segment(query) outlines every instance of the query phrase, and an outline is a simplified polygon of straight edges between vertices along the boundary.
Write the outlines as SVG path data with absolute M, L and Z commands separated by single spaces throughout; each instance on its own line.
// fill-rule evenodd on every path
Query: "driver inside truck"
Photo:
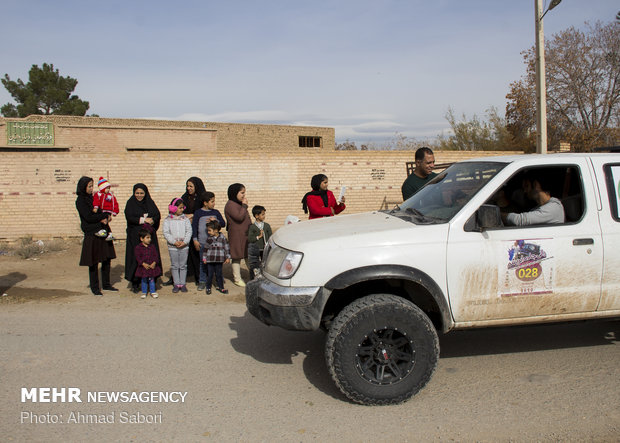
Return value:
M 565 222 L 565 215 L 563 206 L 560 200 L 551 196 L 551 190 L 550 181 L 543 171 L 527 174 L 523 179 L 522 184 L 522 188 L 525 195 L 536 203 L 536 207 L 529 211 L 520 213 L 512 212 L 501 212 L 503 224 L 510 226 L 520 226 L 544 224 L 557 224 Z

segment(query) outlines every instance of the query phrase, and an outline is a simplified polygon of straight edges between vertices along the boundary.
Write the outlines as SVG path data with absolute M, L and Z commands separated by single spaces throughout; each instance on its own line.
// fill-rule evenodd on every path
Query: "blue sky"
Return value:
M 33 64 L 52 63 L 62 73 L 80 81 L 74 93 L 91 103 L 89 112 L 105 117 L 313 125 L 335 127 L 337 141 L 352 140 L 358 144 L 387 142 L 398 133 L 417 140 L 435 136 L 450 128 L 444 116 L 450 106 L 458 114 L 483 116 L 488 108 L 495 105 L 503 115 L 509 85 L 526 72 L 520 52 L 534 45 L 534 0 L 442 0 L 244 1 L 115 1 L 26 1 L 0 0 L 1 74 L 27 81 L 28 71 Z M 546 37 L 571 26 L 582 27 L 585 21 L 613 21 L 620 8 L 617 0 L 566 0 L 544 17 Z M 0 87 L 0 105 L 13 101 L 7 91 Z

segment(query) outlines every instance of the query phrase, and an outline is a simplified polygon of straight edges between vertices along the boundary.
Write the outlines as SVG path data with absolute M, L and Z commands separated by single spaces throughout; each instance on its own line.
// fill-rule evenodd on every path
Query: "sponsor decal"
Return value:
M 539 239 L 531 240 L 521 239 L 508 242 L 502 245 L 507 260 L 499 265 L 500 286 L 499 297 L 523 295 L 532 295 L 553 293 L 553 284 L 555 276 L 555 261 L 550 253 L 552 249 L 552 239 Z

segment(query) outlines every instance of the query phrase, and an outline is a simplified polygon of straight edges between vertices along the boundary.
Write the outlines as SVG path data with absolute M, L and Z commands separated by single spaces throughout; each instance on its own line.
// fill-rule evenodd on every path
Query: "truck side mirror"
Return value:
M 490 228 L 498 228 L 504 226 L 501 219 L 499 207 L 495 205 L 483 204 L 477 210 L 464 225 L 464 230 L 467 232 L 480 232 Z

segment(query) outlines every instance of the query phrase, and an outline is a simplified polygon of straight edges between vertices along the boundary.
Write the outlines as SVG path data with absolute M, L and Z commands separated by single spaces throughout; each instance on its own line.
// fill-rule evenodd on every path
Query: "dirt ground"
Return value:
M 30 301 L 52 301 L 84 295 L 91 295 L 88 279 L 88 268 L 78 266 L 81 249 L 81 239 L 64 240 L 64 250 L 48 252 L 24 259 L 13 253 L 0 255 L 0 303 L 18 303 Z M 229 290 L 229 294 L 225 296 L 214 291 L 212 295 L 206 296 L 205 291 L 197 292 L 193 277 L 188 277 L 188 293 L 173 294 L 171 286 L 161 286 L 159 278 L 157 290 L 160 297 L 183 297 L 188 300 L 204 300 L 207 296 L 210 301 L 224 300 L 245 303 L 244 289 L 236 286 L 232 282 L 232 276 L 230 265 L 224 265 L 225 287 Z M 111 283 L 119 289 L 118 293 L 104 291 L 104 297 L 126 298 L 140 300 L 139 296 L 130 291 L 128 282 L 124 278 L 125 241 L 115 240 L 115 249 L 117 258 L 111 261 Z M 167 250 L 163 249 L 161 257 L 166 281 L 170 275 L 170 262 Z M 247 280 L 249 274 L 242 261 L 242 277 Z

